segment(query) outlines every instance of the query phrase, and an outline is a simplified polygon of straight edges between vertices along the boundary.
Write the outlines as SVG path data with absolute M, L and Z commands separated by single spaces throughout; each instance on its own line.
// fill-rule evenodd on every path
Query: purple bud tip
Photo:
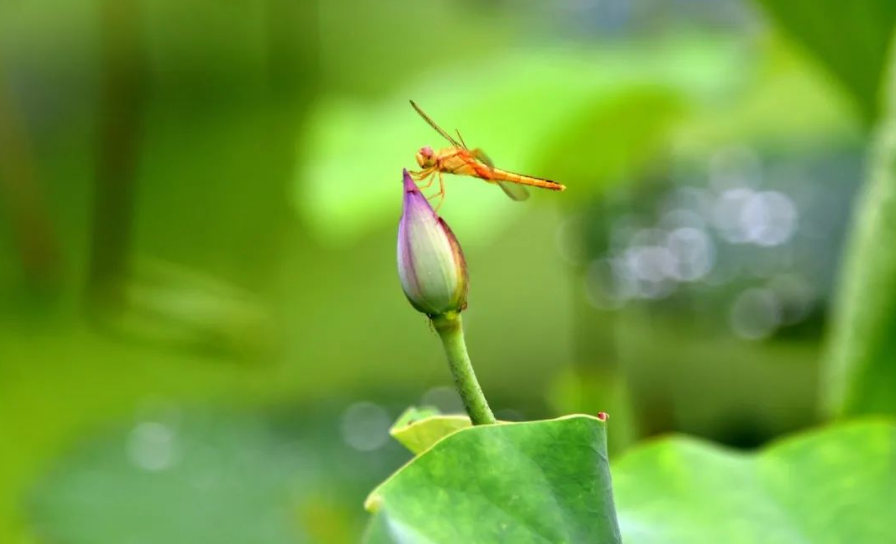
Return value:
M 403 169 L 403 176 L 404 190 L 408 193 L 419 192 L 419 190 L 410 174 L 407 169 Z

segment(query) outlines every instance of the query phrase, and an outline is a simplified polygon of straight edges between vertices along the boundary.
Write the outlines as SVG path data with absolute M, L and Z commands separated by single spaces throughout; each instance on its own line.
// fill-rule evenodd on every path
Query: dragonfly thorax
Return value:
M 435 154 L 430 146 L 425 146 L 418 151 L 416 155 L 416 160 L 418 164 L 421 168 L 429 168 L 435 165 Z

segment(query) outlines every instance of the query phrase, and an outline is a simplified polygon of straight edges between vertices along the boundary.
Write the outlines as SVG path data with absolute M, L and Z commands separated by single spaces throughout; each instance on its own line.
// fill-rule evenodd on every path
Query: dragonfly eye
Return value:
M 434 155 L 433 150 L 428 146 L 421 148 L 416 157 L 418 163 L 420 167 L 424 168 L 428 167 L 432 164 L 432 160 Z

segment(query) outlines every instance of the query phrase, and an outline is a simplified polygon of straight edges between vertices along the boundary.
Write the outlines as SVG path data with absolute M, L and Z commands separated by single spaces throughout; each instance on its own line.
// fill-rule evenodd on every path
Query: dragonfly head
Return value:
M 418 151 L 416 155 L 416 160 L 418 164 L 422 168 L 429 168 L 434 166 L 435 162 L 434 153 L 431 147 L 425 146 Z

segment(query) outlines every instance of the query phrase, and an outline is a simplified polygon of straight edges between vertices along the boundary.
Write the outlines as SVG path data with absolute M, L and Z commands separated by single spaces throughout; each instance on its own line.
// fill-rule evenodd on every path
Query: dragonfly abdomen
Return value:
M 519 174 L 495 168 L 490 171 L 491 181 L 504 181 L 547 189 L 557 191 L 562 191 L 566 189 L 564 185 L 550 180 L 529 176 Z

